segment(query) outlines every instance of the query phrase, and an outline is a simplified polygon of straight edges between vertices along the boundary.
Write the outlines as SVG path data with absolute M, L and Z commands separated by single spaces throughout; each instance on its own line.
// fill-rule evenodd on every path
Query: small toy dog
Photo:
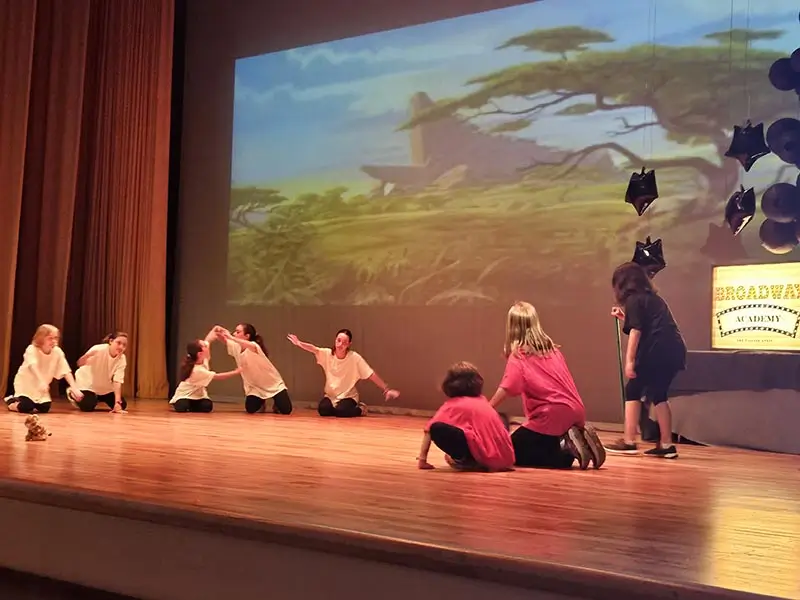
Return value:
M 25 425 L 27 429 L 26 441 L 46 441 L 51 434 L 40 421 L 38 415 L 30 415 L 25 420 Z

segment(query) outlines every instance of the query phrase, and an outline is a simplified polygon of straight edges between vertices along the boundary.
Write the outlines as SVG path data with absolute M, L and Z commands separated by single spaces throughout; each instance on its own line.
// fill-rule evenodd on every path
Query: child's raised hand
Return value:
M 621 308 L 617 306 L 613 306 L 611 311 L 611 315 L 616 318 L 622 320 L 625 318 L 625 314 L 622 308 Z
M 384 400 L 388 402 L 389 401 L 393 400 L 399 397 L 400 394 L 399 391 L 392 389 L 388 389 L 384 394 Z
M 288 341 L 294 345 L 299 347 L 299 340 L 297 336 L 293 334 L 288 334 L 287 337 Z

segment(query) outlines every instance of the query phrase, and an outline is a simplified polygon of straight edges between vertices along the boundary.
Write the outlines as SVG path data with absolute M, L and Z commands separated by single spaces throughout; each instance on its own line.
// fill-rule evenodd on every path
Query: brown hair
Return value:
M 265 356 L 269 357 L 268 351 L 263 340 L 262 336 L 258 334 L 253 324 L 243 322 L 238 324 L 242 329 L 243 333 L 247 336 L 248 340 L 256 343 L 260 347 L 263 352 Z
M 611 283 L 617 304 L 622 307 L 630 296 L 635 294 L 652 293 L 657 293 L 653 283 L 646 270 L 638 264 L 633 262 L 628 262 L 620 265 L 616 268 L 613 274 Z
M 202 341 L 198 339 L 188 343 L 186 347 L 186 354 L 183 358 L 180 368 L 180 380 L 183 381 L 187 380 L 191 375 L 194 367 L 197 362 L 199 354 L 203 351 L 204 345 Z
M 442 391 L 448 398 L 467 397 L 478 397 L 482 395 L 483 391 L 484 380 L 477 368 L 471 363 L 462 361 L 455 364 L 449 368 L 442 385 Z
M 110 333 L 103 338 L 102 343 L 109 343 L 118 337 L 122 337 L 128 339 L 128 334 L 124 332 L 120 331 L 115 331 Z

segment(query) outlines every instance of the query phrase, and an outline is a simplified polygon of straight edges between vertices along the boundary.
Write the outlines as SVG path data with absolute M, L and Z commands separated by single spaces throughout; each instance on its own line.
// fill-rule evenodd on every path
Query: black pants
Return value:
M 511 436 L 512 443 L 516 458 L 515 465 L 522 467 L 553 468 L 560 469 L 570 468 L 575 460 L 571 453 L 561 448 L 561 437 L 540 434 L 520 425 Z
M 52 404 L 51 400 L 43 403 L 36 403 L 28 397 L 24 396 L 18 396 L 11 399 L 6 403 L 10 405 L 16 402 L 17 404 L 17 410 L 19 413 L 32 414 L 35 410 L 41 414 L 45 414 L 49 412 Z
M 209 398 L 199 399 L 191 399 L 181 398 L 172 404 L 174 411 L 181 413 L 211 413 L 213 410 L 213 403 Z
M 113 409 L 115 405 L 115 396 L 113 392 L 101 395 L 98 395 L 93 392 L 86 390 L 81 390 L 84 395 L 83 399 L 77 403 L 79 410 L 85 412 L 90 412 L 94 411 L 99 403 L 104 403 L 111 409 Z M 121 400 L 121 406 L 124 411 L 127 407 L 127 402 L 123 397 Z
M 273 403 L 273 412 L 277 414 L 290 415 L 293 409 L 291 400 L 288 391 L 284 389 L 272 397 Z M 253 414 L 263 410 L 266 403 L 266 399 L 251 395 L 245 397 L 245 409 L 248 414 Z
M 667 401 L 671 384 L 680 369 L 670 367 L 666 365 L 636 365 L 637 377 L 629 379 L 625 387 L 625 395 L 626 401 L 640 401 L 644 396 L 655 406 Z
M 459 463 L 466 464 L 470 463 L 477 464 L 470 450 L 463 430 L 457 427 L 443 423 L 435 423 L 430 426 L 429 432 L 432 442 L 443 452 Z
M 335 407 L 329 398 L 325 397 L 320 402 L 318 406 L 318 412 L 320 416 L 327 417 L 352 418 L 362 416 L 362 411 L 357 401 L 351 398 L 347 398 L 341 399 Z

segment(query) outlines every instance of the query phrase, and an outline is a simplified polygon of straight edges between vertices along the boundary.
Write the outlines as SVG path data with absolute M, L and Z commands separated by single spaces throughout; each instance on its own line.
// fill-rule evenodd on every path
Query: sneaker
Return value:
M 73 395 L 72 391 L 69 389 L 67 389 L 66 396 L 68 400 L 73 407 L 77 409 L 79 408 L 79 406 Z
M 630 444 L 623 439 L 618 440 L 605 446 L 606 451 L 611 454 L 628 455 L 633 455 L 638 454 L 638 447 L 636 443 Z
M 4 402 L 8 410 L 14 412 L 18 412 L 17 407 L 18 409 L 18 402 L 14 396 L 9 396 L 4 398 Z
M 594 427 L 587 423 L 583 430 L 584 437 L 591 454 L 592 462 L 594 469 L 599 469 L 604 463 L 606 459 L 606 451 Z
M 361 416 L 367 416 L 368 412 L 368 409 L 367 405 L 362 402 L 359 402 L 358 405 L 361 411 Z
M 568 431 L 562 438 L 564 442 L 566 450 L 579 461 L 579 469 L 583 470 L 587 469 L 592 458 L 592 454 L 581 430 L 577 427 L 573 426 Z
M 674 459 L 678 458 L 678 454 L 675 445 L 671 445 L 668 447 L 660 447 L 660 446 L 644 452 L 644 456 L 659 458 Z

